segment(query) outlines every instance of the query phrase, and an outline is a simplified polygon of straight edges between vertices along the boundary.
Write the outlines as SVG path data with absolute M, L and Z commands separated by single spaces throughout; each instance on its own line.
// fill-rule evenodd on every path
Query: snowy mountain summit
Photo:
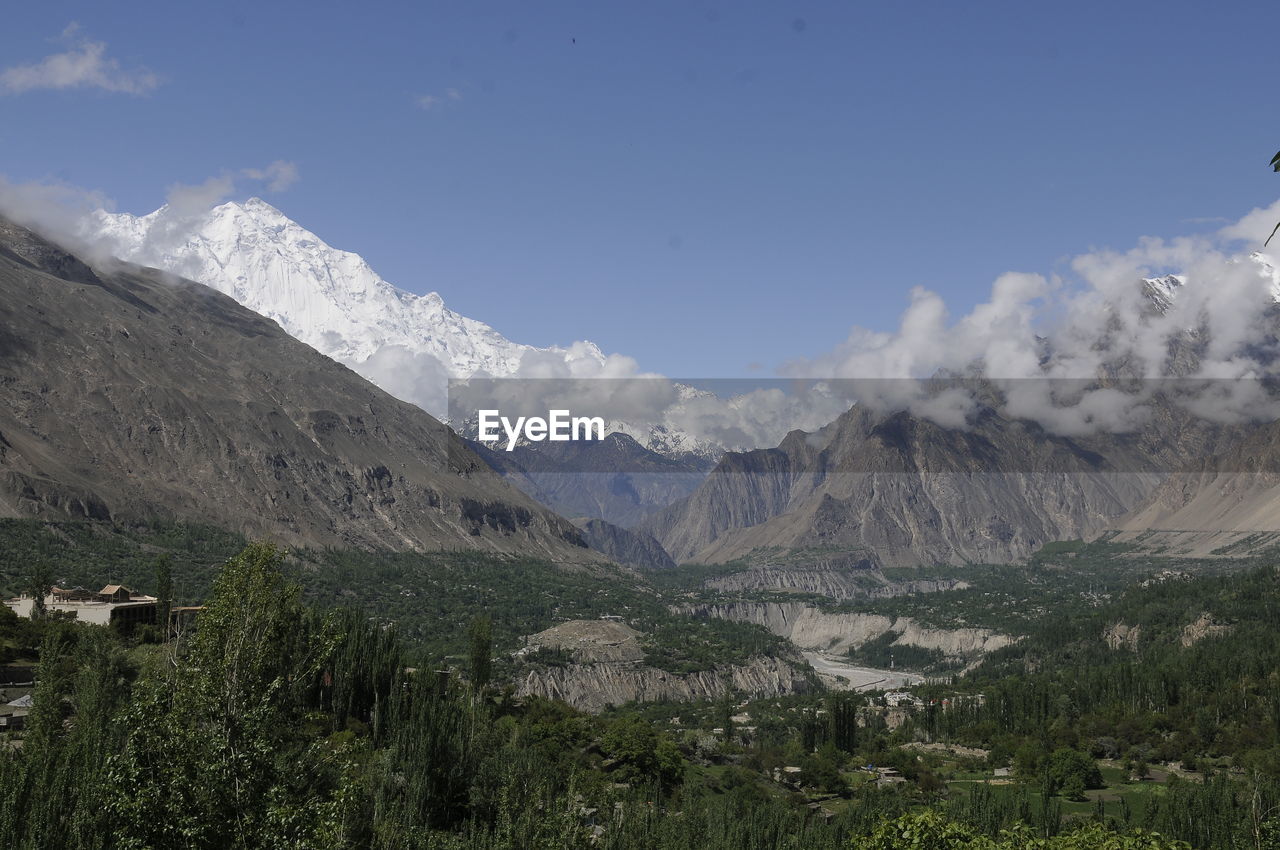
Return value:
M 449 310 L 436 292 L 415 295 L 386 282 L 357 254 L 334 248 L 261 199 L 253 198 L 243 203 L 228 202 L 196 216 L 182 216 L 167 206 L 145 216 L 99 212 L 94 219 L 95 237 L 106 239 L 117 257 L 197 280 L 232 297 L 241 304 L 278 322 L 287 332 L 325 354 L 352 367 L 394 394 L 439 413 L 445 379 L 479 376 L 515 377 L 529 354 L 569 377 L 596 373 L 608 358 L 590 341 L 543 349 L 512 342 L 489 326 Z M 408 388 L 403 380 L 416 376 L 436 382 L 438 388 Z
M 468 378 L 624 378 L 635 374 L 631 358 L 605 355 L 594 343 L 583 341 L 543 349 L 511 341 L 489 326 L 448 309 L 437 292 L 415 295 L 384 280 L 358 254 L 336 249 L 261 199 L 253 198 L 241 203 L 229 202 L 192 216 L 166 206 L 145 216 L 97 211 L 86 225 L 84 236 L 107 247 L 114 256 L 198 281 L 232 297 L 242 305 L 276 321 L 289 334 L 350 367 L 386 391 L 444 418 L 448 413 L 448 380 Z M 663 423 L 665 411 L 654 410 L 654 422 L 610 422 L 610 430 L 628 434 L 660 454 L 718 457 L 723 447 Z

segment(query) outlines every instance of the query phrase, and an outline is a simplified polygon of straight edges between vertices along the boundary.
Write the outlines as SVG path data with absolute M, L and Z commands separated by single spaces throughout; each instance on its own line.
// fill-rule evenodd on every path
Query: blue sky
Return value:
M 1142 235 L 1172 236 L 1210 229 L 1280 197 L 1280 177 L 1265 168 L 1280 142 L 1274 7 L 1261 3 L 1023 3 L 417 3 L 21 4 L 7 9 L 0 37 L 0 71 L 101 43 L 108 86 L 0 91 L 0 173 L 12 181 L 53 180 L 104 192 L 121 210 L 146 213 L 161 203 L 169 186 L 282 160 L 296 164 L 301 179 L 268 199 L 333 245 L 363 254 L 386 279 L 413 291 L 439 290 L 453 309 L 491 324 L 512 339 L 542 345 L 588 338 L 668 375 L 733 377 L 831 349 L 856 325 L 890 330 L 917 284 L 938 291 L 957 314 L 985 298 L 995 277 L 1008 270 L 1053 273 L 1071 256 L 1096 248 L 1128 249 Z

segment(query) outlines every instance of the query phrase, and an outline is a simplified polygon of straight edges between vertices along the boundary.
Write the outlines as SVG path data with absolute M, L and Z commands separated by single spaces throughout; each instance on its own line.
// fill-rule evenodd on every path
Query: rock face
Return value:
M 666 569 L 676 567 L 675 563 L 656 540 L 644 532 L 628 530 L 599 519 L 576 518 L 572 521 L 581 531 L 584 539 L 591 548 L 606 555 L 618 563 L 643 569 Z
M 766 551 L 789 552 L 812 548 L 843 549 L 883 566 L 1011 562 L 1024 557 L 1048 541 L 1091 537 L 1143 502 L 1171 469 L 1218 446 L 1224 429 L 1207 423 L 1189 424 L 1176 413 L 1160 413 L 1143 433 L 1069 438 L 1051 434 L 1034 422 L 1008 418 L 990 406 L 980 408 L 969 429 L 946 428 L 903 412 L 881 415 L 857 406 L 818 434 L 791 433 L 777 449 L 727 454 L 693 495 L 642 523 L 675 559 L 719 564 Z
M 922 626 L 909 618 L 861 613 L 827 613 L 801 602 L 727 602 L 681 606 L 677 612 L 692 616 L 721 618 L 758 624 L 789 640 L 800 649 L 827 652 L 838 656 L 889 633 L 897 635 L 892 644 L 940 651 L 949 657 L 969 660 L 1012 644 L 1014 639 L 988 629 L 974 628 L 939 629 Z
M 1200 557 L 1224 556 L 1243 557 L 1280 544 L 1280 421 L 1260 425 L 1236 444 L 1200 463 L 1198 469 L 1169 476 L 1142 506 L 1114 523 L 1116 541 L 1133 544 L 1146 551 Z
M 1180 637 L 1180 643 L 1186 649 L 1204 639 L 1225 634 L 1231 631 L 1231 625 L 1219 623 L 1208 613 L 1204 611 L 1197 620 L 1183 628 Z
M 749 694 L 754 697 L 767 697 L 809 692 L 814 689 L 813 683 L 792 663 L 775 658 L 757 657 L 748 664 L 717 667 L 711 670 L 678 675 L 647 666 L 602 663 L 585 665 L 576 664 L 565 667 L 528 672 L 517 684 L 518 695 L 534 695 L 561 700 L 581 710 L 597 713 L 612 705 L 621 705 L 629 702 L 714 700 L 728 693 Z
M 396 400 L 350 371 L 289 336 L 278 325 L 207 287 L 120 262 L 95 268 L 22 228 L 0 218 L 0 516 L 134 520 L 166 518 L 208 523 L 293 545 L 415 549 L 461 548 L 592 561 L 576 528 L 504 482 L 466 449 L 455 434 L 418 408 Z
M 525 670 L 517 682 L 517 694 L 558 699 L 584 711 L 599 712 L 610 706 L 636 701 L 686 701 L 715 699 L 731 692 L 763 697 L 809 692 L 815 688 L 814 680 L 800 656 L 784 658 L 756 656 L 744 664 L 718 666 L 710 670 L 679 675 L 644 664 L 644 653 L 639 643 L 642 634 L 621 623 L 608 621 L 570 621 L 527 638 L 527 646 L 516 655 L 526 655 L 542 648 L 563 650 L 569 654 L 572 662 L 561 666 L 534 665 Z
M 1120 621 L 1105 629 L 1102 636 L 1108 647 L 1114 650 L 1123 648 L 1133 652 L 1137 651 L 1142 631 L 1140 626 L 1131 626 Z

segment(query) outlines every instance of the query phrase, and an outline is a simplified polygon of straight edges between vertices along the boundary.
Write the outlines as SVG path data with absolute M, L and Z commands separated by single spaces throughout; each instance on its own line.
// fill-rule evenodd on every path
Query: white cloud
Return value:
M 418 107 L 425 111 L 429 111 L 452 102 L 461 102 L 464 98 L 462 92 L 456 88 L 447 88 L 443 95 L 437 94 L 426 94 L 420 95 L 415 98 L 415 102 Z
M 784 375 L 850 380 L 860 384 L 865 402 L 912 411 L 952 426 L 966 409 L 955 401 L 939 408 L 926 385 L 917 380 L 945 373 L 991 379 L 1005 392 L 1008 414 L 1033 419 L 1059 434 L 1082 434 L 1097 430 L 1126 431 L 1142 425 L 1149 389 L 1130 394 L 1101 389 L 1063 394 L 1064 381 L 1094 381 L 1109 373 L 1150 381 L 1174 376 L 1216 382 L 1211 397 L 1202 392 L 1180 399 L 1186 407 L 1225 421 L 1273 414 L 1269 400 L 1260 395 L 1253 380 L 1273 370 L 1275 304 L 1280 284 L 1274 261 L 1256 251 L 1280 216 L 1279 201 L 1212 233 L 1166 240 L 1146 236 L 1128 251 L 1096 251 L 1074 258 L 1066 275 L 1052 277 L 1007 272 L 994 282 L 989 299 L 961 317 L 953 318 L 939 295 L 922 287 L 913 290 L 896 332 L 885 333 L 854 327 L 846 340 L 819 357 L 785 364 Z M 1167 311 L 1156 310 L 1141 281 L 1176 274 L 1181 282 Z M 1171 366 L 1170 351 L 1197 347 L 1196 358 Z
M 169 214 L 181 217 L 198 216 L 225 200 L 234 193 L 236 186 L 236 177 L 228 172 L 217 176 L 210 177 L 198 184 L 192 185 L 177 183 L 171 185 L 167 190 L 166 201 Z
M 234 172 L 224 172 L 195 185 L 174 184 L 169 187 L 166 201 L 172 213 L 182 216 L 200 215 L 235 194 L 246 180 L 259 183 L 269 192 L 283 191 L 298 181 L 300 175 L 295 163 L 277 159 L 264 168 L 247 168 Z
M 265 182 L 267 190 L 271 192 L 283 192 L 298 181 L 299 173 L 296 164 L 282 160 L 277 160 L 268 165 L 265 169 L 245 169 L 241 172 L 245 177 Z
M 78 27 L 73 23 L 63 33 L 64 40 L 74 41 L 66 51 L 50 55 L 36 63 L 9 67 L 0 73 L 0 90 L 11 95 L 37 90 L 59 90 L 79 88 L 94 88 L 109 92 L 143 95 L 155 89 L 160 81 L 158 76 L 145 68 L 125 69 L 114 59 L 106 56 L 107 44 L 81 37 L 77 39 Z
M 87 190 L 60 182 L 12 183 L 0 175 L 0 213 L 21 225 L 32 229 L 72 249 L 78 249 L 97 256 L 94 241 L 82 236 L 83 222 L 97 210 L 112 210 L 115 204 L 101 191 Z
M 66 246 L 102 262 L 120 254 L 120 246 L 102 234 L 98 211 L 114 211 L 115 203 L 100 191 L 86 190 L 60 182 L 42 181 L 11 183 L 0 174 L 0 213 Z M 157 251 L 185 241 L 193 224 L 209 209 L 238 193 L 260 189 L 271 192 L 282 191 L 298 180 L 298 167 L 292 162 L 277 160 L 262 168 L 248 168 L 221 173 L 196 184 L 175 183 L 168 188 L 162 218 L 147 235 Z
M 428 353 L 414 352 L 401 345 L 384 345 L 362 362 L 346 362 L 350 367 L 383 390 L 400 399 L 437 415 L 443 414 L 448 408 L 448 374 L 444 364 Z
M 1255 209 L 1238 221 L 1222 229 L 1222 234 L 1231 239 L 1255 243 L 1259 248 L 1280 220 L 1280 199 L 1268 207 Z

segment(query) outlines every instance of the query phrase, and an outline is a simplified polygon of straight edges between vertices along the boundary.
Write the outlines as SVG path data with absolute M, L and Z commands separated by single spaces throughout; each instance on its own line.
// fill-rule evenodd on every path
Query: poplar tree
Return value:
M 164 555 L 157 559 L 155 571 L 155 581 L 157 602 L 156 611 L 156 624 L 160 632 L 162 639 L 167 640 L 169 636 L 170 614 L 172 607 L 172 588 L 171 559 L 169 555 Z

